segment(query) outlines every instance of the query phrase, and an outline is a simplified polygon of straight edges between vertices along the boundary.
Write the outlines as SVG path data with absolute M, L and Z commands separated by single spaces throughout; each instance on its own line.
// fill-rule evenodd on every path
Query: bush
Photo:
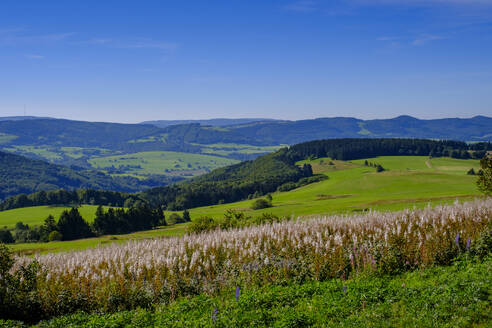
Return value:
M 191 220 L 190 214 L 188 210 L 184 210 L 182 216 L 183 223 L 184 222 L 190 222 Z
M 283 219 L 271 213 L 262 213 L 260 216 L 255 218 L 254 221 L 255 225 L 269 224 L 282 221 Z
M 490 229 L 481 233 L 479 237 L 473 244 L 470 251 L 472 255 L 478 257 L 479 259 L 483 259 L 489 254 L 492 252 L 492 228 L 488 228 Z
M 55 230 L 49 234 L 48 241 L 59 241 L 63 239 L 63 237 L 61 233 L 59 231 Z
M 0 242 L 5 244 L 14 243 L 14 239 L 10 231 L 6 229 L 1 229 L 0 232 Z
M 21 265 L 15 272 L 11 273 L 11 270 L 15 262 L 9 249 L 4 245 L 0 243 L 0 318 L 11 319 L 21 319 L 27 321 L 34 321 L 42 318 L 41 300 L 40 300 L 37 282 L 40 267 L 37 261 L 33 261 L 27 265 Z
M 173 225 L 178 223 L 182 223 L 184 222 L 180 215 L 176 213 L 172 213 L 166 220 L 167 225 Z
M 204 216 L 194 220 L 188 225 L 187 230 L 188 233 L 199 233 L 216 229 L 218 225 L 213 218 Z
M 251 209 L 255 210 L 267 208 L 272 207 L 272 203 L 265 199 L 262 198 L 260 199 L 255 200 L 251 206 Z
M 297 184 L 293 182 L 287 182 L 277 188 L 278 191 L 281 192 L 286 192 L 294 189 L 297 188 Z

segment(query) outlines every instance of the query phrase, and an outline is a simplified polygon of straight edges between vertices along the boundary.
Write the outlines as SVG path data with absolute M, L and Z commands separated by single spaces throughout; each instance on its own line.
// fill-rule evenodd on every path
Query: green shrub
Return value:
M 213 218 L 204 216 L 199 218 L 192 221 L 187 227 L 187 232 L 190 233 L 199 233 L 212 230 L 217 228 L 219 226 L 218 225 Z
M 297 184 L 293 182 L 288 182 L 283 184 L 277 188 L 277 191 L 282 192 L 286 192 L 294 189 L 297 188 Z
M 265 199 L 262 198 L 260 199 L 255 200 L 251 206 L 251 209 L 255 210 L 267 208 L 272 207 L 272 203 Z
M 63 237 L 61 233 L 59 231 L 55 230 L 49 234 L 48 241 L 59 241 L 63 239 Z
M 180 215 L 176 213 L 172 213 L 166 220 L 167 225 L 173 225 L 178 223 L 182 223 L 183 221 L 183 220 Z
M 271 213 L 262 213 L 258 218 L 257 216 L 254 220 L 254 223 L 257 225 L 267 224 L 267 223 L 271 224 L 271 223 L 283 221 L 281 220 L 283 219 Z
M 14 239 L 11 233 L 8 229 L 1 229 L 0 232 L 0 242 L 5 244 L 14 243 Z
M 481 234 L 473 244 L 473 245 L 470 250 L 471 254 L 474 256 L 478 257 L 479 259 L 483 259 L 489 254 L 492 252 L 492 228 L 488 230 L 481 233 Z

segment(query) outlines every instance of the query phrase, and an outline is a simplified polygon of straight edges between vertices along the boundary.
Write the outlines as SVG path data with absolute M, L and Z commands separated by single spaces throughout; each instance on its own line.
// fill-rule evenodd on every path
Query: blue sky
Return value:
M 263 117 L 289 119 L 342 116 L 365 118 L 386 118 L 406 114 L 422 118 L 492 116 L 492 0 L 286 0 L 264 1 L 246 0 L 107 1 L 1 0 L 0 5 L 0 116 L 22 115 L 25 107 L 28 115 L 47 116 L 96 121 L 133 122 L 155 119 L 184 119 L 222 117 Z

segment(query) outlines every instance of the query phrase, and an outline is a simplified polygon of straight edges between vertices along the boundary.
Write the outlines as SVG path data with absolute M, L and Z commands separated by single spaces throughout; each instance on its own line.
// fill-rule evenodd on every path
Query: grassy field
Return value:
M 203 216 L 221 218 L 228 209 L 244 211 L 251 216 L 257 216 L 263 213 L 273 213 L 280 216 L 302 216 L 357 212 L 369 209 L 386 210 L 398 210 L 410 207 L 424 207 L 428 204 L 452 203 L 457 199 L 462 201 L 481 196 L 475 185 L 476 177 L 465 174 L 470 168 L 479 169 L 479 160 L 461 160 L 448 158 L 406 157 L 381 157 L 368 159 L 368 161 L 382 165 L 388 171 L 377 173 L 374 168 L 364 166 L 364 159 L 350 162 L 332 161 L 326 158 L 299 162 L 299 164 L 310 163 L 315 173 L 326 174 L 330 179 L 312 184 L 287 192 L 273 194 L 273 207 L 254 211 L 250 209 L 253 200 L 190 209 L 191 219 Z M 91 247 L 103 243 L 111 242 L 109 236 L 85 240 L 55 243 L 13 245 L 13 249 L 26 252 L 38 251 L 47 252 Z M 40 209 L 30 208 L 0 212 L 0 225 L 12 225 L 21 219 L 24 223 L 41 224 L 45 217 L 59 208 L 40 207 Z M 177 226 L 151 231 L 147 234 L 143 232 L 118 237 L 119 240 L 185 233 L 186 223 Z M 91 221 L 90 215 L 95 214 L 95 207 L 84 206 L 84 217 Z M 43 212 L 35 220 L 33 214 Z M 172 212 L 165 212 L 167 218 Z M 28 217 L 34 218 L 28 221 Z
M 230 165 L 238 162 L 238 161 L 221 157 L 197 154 L 163 151 L 154 151 L 104 157 L 89 158 L 88 162 L 96 169 L 106 170 L 113 167 L 117 169 L 121 169 L 124 173 L 139 175 L 157 174 L 166 175 L 179 175 L 192 176 L 205 173 L 219 167 Z
M 39 243 L 26 243 L 9 245 L 13 252 L 20 255 L 26 255 L 51 253 L 75 250 L 80 250 L 108 245 L 112 243 L 119 243 L 131 240 L 135 240 L 159 237 L 174 236 L 184 235 L 186 228 L 186 224 L 175 224 L 177 225 L 162 227 L 157 229 L 121 235 L 112 235 L 69 241 L 63 241 Z
M 368 159 L 368 161 L 380 164 L 388 171 L 377 173 L 374 168 L 364 166 L 364 160 L 348 162 L 332 161 L 326 158 L 299 162 L 299 164 L 310 163 L 313 167 L 313 172 L 327 175 L 329 179 L 321 182 L 308 185 L 288 192 L 278 193 L 273 193 L 273 208 L 254 211 L 250 209 L 253 200 L 244 201 L 235 203 L 197 208 L 190 210 L 192 218 L 202 216 L 221 217 L 227 209 L 246 211 L 248 215 L 256 216 L 264 212 L 272 213 L 283 216 L 295 216 L 315 214 L 328 214 L 346 212 L 354 212 L 368 209 L 387 210 L 397 210 L 414 206 L 423 207 L 429 203 L 434 204 L 453 202 L 457 199 L 465 200 L 481 195 L 475 186 L 476 177 L 465 174 L 470 168 L 479 169 L 479 160 L 462 160 L 447 158 L 428 159 L 428 157 L 404 156 L 402 157 L 381 157 Z
M 193 144 L 195 145 L 203 147 L 201 151 L 205 154 L 210 154 L 214 155 L 227 156 L 234 153 L 251 155 L 252 154 L 262 154 L 276 151 L 283 146 L 257 146 L 241 144 L 227 143 L 218 143 L 216 144 Z
M 0 211 L 0 227 L 13 227 L 19 220 L 25 224 L 34 225 L 42 225 L 48 215 L 53 215 L 57 219 L 64 210 L 70 210 L 72 207 L 58 206 L 39 206 L 35 207 L 28 207 L 4 211 Z M 91 222 L 94 220 L 97 206 L 91 205 L 83 205 L 78 208 L 80 213 L 86 221 Z M 106 210 L 109 207 L 105 207 Z
M 98 148 L 67 147 L 41 146 L 31 146 L 26 145 L 22 146 L 9 146 L 3 150 L 8 151 L 23 155 L 28 157 L 34 155 L 38 156 L 49 162 L 56 163 L 62 163 L 68 159 L 87 159 L 96 156 L 103 156 L 119 154 L 119 151 L 112 151 L 108 149 Z M 1 143 L 1 134 L 0 136 L 0 145 Z

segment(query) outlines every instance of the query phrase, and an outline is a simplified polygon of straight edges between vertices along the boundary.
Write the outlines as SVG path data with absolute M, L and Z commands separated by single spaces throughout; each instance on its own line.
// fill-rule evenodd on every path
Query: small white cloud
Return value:
M 129 40 L 118 43 L 115 44 L 116 47 L 125 48 L 146 48 L 166 50 L 174 50 L 179 46 L 175 43 L 168 42 L 162 41 L 158 41 L 151 39 L 142 39 L 144 38 L 140 39 Z
M 95 38 L 84 41 L 78 43 L 82 44 L 86 44 L 103 45 L 108 44 L 112 42 L 113 41 L 112 39 L 104 38 Z
M 302 1 L 298 1 L 285 5 L 283 8 L 288 11 L 307 13 L 315 11 L 317 9 L 315 1 L 307 0 L 300 0 Z
M 27 33 L 22 29 L 6 29 L 4 30 L 0 30 L 0 45 L 7 45 L 30 44 L 43 44 L 63 41 L 69 38 L 75 34 L 73 33 L 64 33 L 42 34 L 31 34 Z
M 419 37 L 414 40 L 413 40 L 411 44 L 414 46 L 421 46 L 433 41 L 441 40 L 445 39 L 441 36 L 437 35 L 431 35 L 427 34 Z
M 156 72 L 159 70 L 152 68 L 140 68 L 142 69 L 137 69 L 138 72 L 149 73 Z
M 178 48 L 178 44 L 170 42 L 161 41 L 148 38 L 121 39 L 104 38 L 94 38 L 84 41 L 76 42 L 76 44 L 81 45 L 94 45 L 105 46 L 114 48 L 141 49 L 158 49 L 167 51 L 171 51 Z
M 375 40 L 380 41 L 395 41 L 400 39 L 399 37 L 385 36 L 381 36 L 383 37 L 379 37 Z
M 25 58 L 32 59 L 44 59 L 45 57 L 45 56 L 34 54 L 28 54 L 24 55 Z

